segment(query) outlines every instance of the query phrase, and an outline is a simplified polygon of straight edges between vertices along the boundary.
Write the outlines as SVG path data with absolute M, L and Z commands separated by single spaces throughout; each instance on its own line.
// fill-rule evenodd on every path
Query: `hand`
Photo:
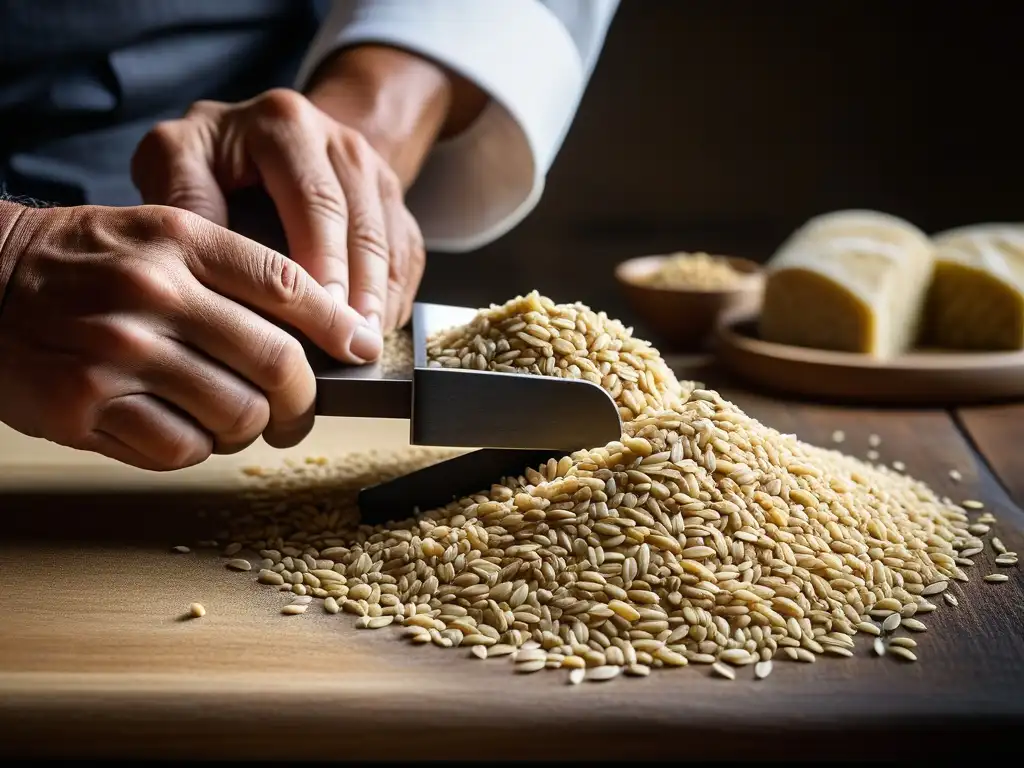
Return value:
M 313 425 L 316 382 L 300 342 L 265 317 L 296 329 L 333 356 L 343 358 L 369 335 L 371 347 L 377 339 L 354 310 L 336 300 L 292 260 L 185 211 L 163 207 L 110 208 L 87 206 L 44 210 L 22 209 L 5 241 L 0 241 L 0 264 L 15 262 L 0 313 L 0 419 L 23 433 L 102 454 L 143 469 L 171 470 L 199 463 L 212 454 L 237 452 L 262 435 L 274 448 L 296 445 Z
M 169 205 L 189 210 L 223 226 L 228 226 L 224 193 L 261 182 L 274 202 L 286 235 L 290 255 L 341 302 L 347 302 L 374 326 L 386 331 L 405 324 L 411 316 L 413 299 L 424 270 L 424 245 L 418 226 L 405 206 L 401 181 L 360 133 L 333 120 L 297 92 L 279 89 L 237 105 L 198 101 L 182 119 L 159 124 L 141 141 L 132 163 L 133 180 L 147 203 Z

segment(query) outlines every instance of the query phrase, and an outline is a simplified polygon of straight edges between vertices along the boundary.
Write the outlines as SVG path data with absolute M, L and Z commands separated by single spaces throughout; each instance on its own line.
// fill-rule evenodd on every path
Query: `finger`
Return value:
M 383 211 L 387 233 L 387 241 L 393 245 L 388 266 L 388 278 L 383 329 L 385 333 L 394 330 L 399 324 L 403 316 L 408 277 L 408 267 L 411 257 L 409 250 L 410 237 L 407 231 L 407 222 L 404 212 L 405 208 L 401 198 L 389 199 L 382 190 Z
M 403 210 L 406 221 L 406 230 L 408 234 L 408 260 L 406 264 L 406 275 L 405 294 L 403 298 L 403 307 L 399 327 L 404 327 L 411 319 L 416 295 L 424 274 L 426 257 L 424 241 L 418 223 L 409 211 L 403 205 Z
M 329 163 L 325 136 L 319 132 L 301 131 L 293 124 L 272 133 L 256 133 L 249 141 L 249 152 L 280 217 L 287 241 L 290 257 L 305 268 L 315 280 L 329 289 L 341 303 L 348 300 L 349 269 L 347 261 L 348 211 L 345 193 Z
M 384 324 L 388 289 L 390 246 L 381 195 L 379 167 L 376 162 L 364 159 L 367 150 L 352 148 L 344 152 L 333 142 L 328 149 L 332 165 L 346 193 L 348 204 L 348 246 L 349 304 L 376 328 L 381 329 Z
M 185 341 L 209 357 L 220 362 L 252 385 L 266 404 L 266 419 L 260 428 L 267 443 L 277 448 L 290 447 L 299 443 L 312 428 L 315 416 L 316 379 L 301 344 L 285 331 L 253 312 L 212 291 L 200 288 L 189 302 L 189 312 L 179 329 Z M 244 430 L 252 429 L 258 421 L 255 412 L 243 417 L 246 408 L 254 408 L 251 400 L 248 406 L 242 403 L 242 391 L 233 394 L 235 411 L 226 410 L 222 417 L 226 419 L 233 413 L 252 421 Z
M 175 411 L 172 407 L 147 394 L 132 394 L 119 397 L 108 402 L 100 414 L 95 431 L 119 442 L 151 463 L 150 468 L 161 470 L 180 469 L 200 463 L 212 455 L 213 439 L 191 420 Z M 110 441 L 98 440 L 110 449 Z
M 159 464 L 152 459 L 127 445 L 118 438 L 101 432 L 93 432 L 80 449 L 100 454 L 124 464 L 151 471 L 168 471 L 168 467 Z
M 207 287 L 295 329 L 334 358 L 345 362 L 364 363 L 377 358 L 382 350 L 382 338 L 354 309 L 335 300 L 330 293 L 294 261 L 224 228 L 210 227 L 201 232 L 194 233 L 181 255 L 194 276 Z M 222 318 L 212 314 L 218 323 Z M 208 317 L 206 325 L 214 325 Z
M 196 420 L 214 439 L 214 452 L 220 454 L 236 453 L 252 444 L 267 428 L 270 418 L 270 405 L 261 391 L 243 379 L 199 352 L 166 338 L 160 338 L 154 342 L 147 364 L 139 373 L 139 378 L 153 395 L 176 406 Z
M 165 122 L 158 125 L 142 139 L 130 163 L 132 180 L 146 204 L 171 206 L 190 211 L 221 226 L 228 226 L 227 204 L 213 170 L 213 126 L 201 118 Z

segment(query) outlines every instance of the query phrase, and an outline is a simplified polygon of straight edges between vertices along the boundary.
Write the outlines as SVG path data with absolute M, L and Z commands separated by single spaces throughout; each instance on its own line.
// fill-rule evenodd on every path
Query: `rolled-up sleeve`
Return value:
M 392 45 L 429 58 L 473 82 L 491 97 L 486 110 L 465 132 L 435 146 L 408 195 L 408 206 L 419 222 L 429 250 L 465 253 L 495 240 L 517 225 L 540 201 L 546 176 L 568 131 L 618 5 L 616 0 L 349 0 L 335 0 L 301 68 L 297 85 L 300 90 L 322 61 L 340 48 L 369 43 Z

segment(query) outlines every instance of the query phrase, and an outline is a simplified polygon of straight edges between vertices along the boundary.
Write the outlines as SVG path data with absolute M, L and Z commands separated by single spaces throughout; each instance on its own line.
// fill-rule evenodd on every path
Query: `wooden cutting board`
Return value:
M 956 609 L 945 607 L 927 617 L 917 665 L 871 657 L 862 638 L 854 659 L 821 659 L 811 666 L 779 662 L 770 678 L 756 682 L 745 673 L 735 683 L 711 677 L 703 666 L 656 673 L 649 678 L 566 686 L 564 673 L 512 674 L 508 661 L 470 659 L 467 651 L 409 647 L 392 630 L 356 631 L 349 616 L 329 616 L 314 608 L 301 617 L 280 616 L 284 596 L 254 583 L 252 574 L 231 574 L 213 554 L 171 554 L 168 547 L 191 540 L 195 517 L 186 513 L 196 493 L 235 487 L 239 465 L 277 461 L 283 456 L 262 445 L 173 476 L 135 472 L 89 455 L 72 453 L 0 429 L 0 505 L 7 529 L 0 551 L 0 756 L 311 758 L 600 758 L 802 756 L 841 753 L 844 757 L 945 755 L 998 743 L 1024 725 L 1024 591 L 1019 573 L 1003 585 L 983 584 L 978 573 L 992 571 L 991 553 L 985 552 Z M 904 461 L 910 472 L 956 498 L 981 498 L 1000 519 L 998 533 L 1011 549 L 1024 550 L 1024 513 L 1008 499 L 943 411 L 897 413 L 778 405 L 766 399 L 736 395 L 735 399 L 768 424 L 825 444 L 836 428 L 846 431 L 845 451 L 864 455 L 869 433 L 882 435 L 882 459 Z M 324 420 L 295 457 L 404 443 L 407 430 L 403 423 Z M 192 601 L 204 603 L 209 614 L 198 622 L 180 619 Z M 953 467 L 964 475 L 957 485 L 947 475 Z

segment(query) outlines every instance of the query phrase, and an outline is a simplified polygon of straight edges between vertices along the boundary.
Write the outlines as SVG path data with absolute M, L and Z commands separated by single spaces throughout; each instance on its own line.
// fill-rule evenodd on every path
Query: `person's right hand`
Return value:
M 190 213 L 162 206 L 122 208 L 86 207 L 22 210 L 0 251 L 0 262 L 16 260 L 0 309 L 0 419 L 20 432 L 152 470 L 171 470 L 197 464 L 215 453 L 233 453 L 262 436 L 274 448 L 296 445 L 312 428 L 316 381 L 300 342 L 265 317 L 297 330 L 338 360 L 374 359 L 380 352 L 380 338 L 354 310 L 336 300 L 292 260 Z

